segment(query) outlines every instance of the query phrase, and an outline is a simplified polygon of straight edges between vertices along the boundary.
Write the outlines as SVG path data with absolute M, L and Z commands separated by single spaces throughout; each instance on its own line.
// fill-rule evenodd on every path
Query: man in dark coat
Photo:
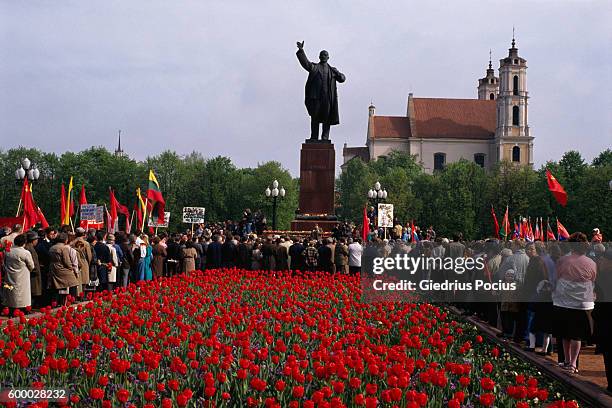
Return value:
M 290 270 L 298 270 L 303 271 L 306 269 L 306 265 L 303 252 L 304 254 L 305 247 L 297 238 L 293 238 L 294 243 L 290 246 L 289 251 L 289 256 L 291 261 Z
M 319 55 L 320 63 L 314 63 L 309 61 L 303 49 L 304 42 L 297 42 L 297 58 L 304 69 L 309 72 L 305 88 L 305 104 L 308 112 L 311 117 L 311 140 L 318 140 L 319 132 L 319 124 L 322 124 L 322 129 L 321 140 L 329 140 L 329 136 L 330 126 L 339 124 L 338 100 L 336 82 L 343 83 L 346 77 L 336 69 L 328 64 L 329 55 L 327 51 L 322 50 Z
M 222 246 L 220 242 L 221 238 L 218 234 L 212 237 L 212 242 L 208 245 L 207 249 L 206 258 L 206 269 L 215 269 L 221 267 L 222 253 L 221 248 Z

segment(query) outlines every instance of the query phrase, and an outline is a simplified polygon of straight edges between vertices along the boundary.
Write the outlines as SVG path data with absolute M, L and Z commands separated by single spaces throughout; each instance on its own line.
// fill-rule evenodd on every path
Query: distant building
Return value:
M 121 145 L 121 130 L 119 130 L 118 135 L 118 145 L 114 152 L 114 155 L 118 157 L 128 157 L 126 153 L 122 150 Z
M 500 60 L 499 79 L 495 74 L 490 59 L 486 76 L 478 80 L 478 99 L 416 98 L 410 92 L 408 99 L 406 116 L 376 116 L 374 104 L 369 106 L 369 112 L 366 145 L 362 147 L 349 147 L 345 144 L 343 150 L 343 169 L 350 160 L 357 159 L 369 161 L 395 150 L 415 155 L 427 173 L 443 169 L 446 164 L 459 161 L 462 157 L 488 169 L 503 159 L 522 165 L 533 166 L 533 141 L 528 124 L 528 97 L 526 77 L 526 60 L 519 57 L 514 38 L 508 56 Z

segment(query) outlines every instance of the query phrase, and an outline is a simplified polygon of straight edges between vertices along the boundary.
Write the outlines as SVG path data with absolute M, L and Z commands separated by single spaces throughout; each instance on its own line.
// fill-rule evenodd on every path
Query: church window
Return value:
M 434 156 L 434 170 L 443 170 L 445 164 L 446 158 L 446 154 L 444 153 L 435 153 Z
M 519 64 L 518 59 L 514 59 L 514 64 L 518 64 L 518 62 Z
M 483 167 L 484 169 L 485 163 L 485 154 L 483 153 L 478 153 L 474 155 L 474 162 L 481 167 Z
M 519 126 L 519 107 L 517 106 L 513 106 L 512 115 L 512 125 L 515 126 Z
M 490 100 L 494 100 L 495 98 L 495 97 L 494 93 L 491 93 L 489 97 L 490 97 Z
M 513 95 L 518 95 L 519 93 L 519 78 L 516 74 L 513 78 Z
M 493 84 L 494 83 L 494 79 L 490 79 L 490 83 Z
M 518 146 L 514 146 L 512 150 L 512 161 L 515 162 L 520 162 L 520 147 Z

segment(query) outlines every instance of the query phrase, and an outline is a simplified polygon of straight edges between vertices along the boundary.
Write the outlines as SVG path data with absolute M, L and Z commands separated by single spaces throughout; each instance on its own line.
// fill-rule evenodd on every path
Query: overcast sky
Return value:
M 118 128 L 122 130 L 123 148 L 130 156 L 140 160 L 169 148 L 183 154 L 196 150 L 206 157 L 229 156 L 240 168 L 275 159 L 298 176 L 300 143 L 309 135 L 309 120 L 302 100 L 307 74 L 295 59 L 296 41 L 304 39 L 306 54 L 314 61 L 322 48 L 330 52 L 330 63 L 346 75 L 347 81 L 339 86 L 340 125 L 333 127 L 330 135 L 336 146 L 337 164 L 341 162 L 342 144 L 363 145 L 366 137 L 367 109 L 372 99 L 379 115 L 405 115 L 408 92 L 418 97 L 476 98 L 477 79 L 485 74 L 491 47 L 495 69 L 509 50 L 514 24 L 519 54 L 528 62 L 529 122 L 535 141 L 534 155 L 537 166 L 550 159 L 558 160 L 566 150 L 577 149 L 589 160 L 612 144 L 612 1 L 442 1 L 242 1 L 124 1 L 0 1 L 0 149 L 24 145 L 55 152 L 78 151 L 95 144 L 115 149 Z

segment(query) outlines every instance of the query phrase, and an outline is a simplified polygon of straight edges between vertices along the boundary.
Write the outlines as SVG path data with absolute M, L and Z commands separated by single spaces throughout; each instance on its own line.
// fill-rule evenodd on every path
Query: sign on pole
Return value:
M 95 211 L 95 222 L 98 223 L 104 223 L 105 210 L 104 206 L 96 206 Z
M 82 204 L 80 207 L 80 219 L 83 220 L 95 222 L 96 220 L 96 215 L 97 205 L 95 204 Z
M 388 204 L 378 203 L 378 226 L 385 228 L 393 228 L 393 204 Z
M 189 223 L 194 224 L 205 223 L 205 207 L 183 207 L 183 223 Z
M 162 223 L 158 223 L 158 217 L 154 216 L 148 218 L 148 226 L 153 228 L 167 228 L 169 224 L 170 214 L 170 212 L 164 212 L 164 222 Z

